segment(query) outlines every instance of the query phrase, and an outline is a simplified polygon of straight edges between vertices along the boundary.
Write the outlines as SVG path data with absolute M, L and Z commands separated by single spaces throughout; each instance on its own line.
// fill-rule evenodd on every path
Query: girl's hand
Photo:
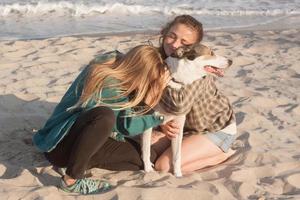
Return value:
M 177 134 L 179 134 L 179 127 L 178 123 L 173 120 L 170 121 L 165 124 L 161 125 L 160 126 L 160 127 L 162 131 L 170 140 L 176 137 Z

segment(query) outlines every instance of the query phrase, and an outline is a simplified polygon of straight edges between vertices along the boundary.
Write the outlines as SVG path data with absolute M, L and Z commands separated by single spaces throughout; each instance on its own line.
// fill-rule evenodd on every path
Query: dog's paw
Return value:
M 151 163 L 147 164 L 145 164 L 144 171 L 146 172 L 150 172 L 154 171 L 153 164 Z
M 182 173 L 181 170 L 174 170 L 174 176 L 178 178 L 182 177 Z

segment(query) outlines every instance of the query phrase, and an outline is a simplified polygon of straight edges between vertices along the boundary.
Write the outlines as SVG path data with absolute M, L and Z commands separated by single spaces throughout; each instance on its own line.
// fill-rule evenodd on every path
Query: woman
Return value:
M 72 84 L 44 126 L 38 133 L 34 135 L 33 141 L 38 148 L 45 153 L 46 158 L 56 167 L 66 167 L 66 174 L 62 179 L 60 188 L 65 191 L 83 194 L 91 194 L 103 192 L 110 188 L 110 184 L 106 182 L 98 180 L 85 178 L 85 170 L 95 167 L 114 170 L 139 170 L 142 165 L 141 161 L 138 157 L 138 153 L 134 146 L 127 142 L 122 142 L 115 140 L 125 135 L 130 136 L 136 135 L 151 127 L 155 127 L 163 121 L 163 117 L 150 114 L 149 111 L 158 103 L 169 76 L 162 58 L 157 48 L 145 45 L 141 45 L 134 48 L 123 56 L 117 52 L 105 54 L 97 58 L 97 62 L 86 67 L 80 74 Z M 146 105 L 140 106 L 143 101 Z
M 207 76 L 202 80 L 194 82 L 179 90 L 173 89 L 169 87 L 166 88 L 162 97 L 162 102 L 164 109 L 174 114 L 180 114 L 185 113 L 187 117 L 184 129 L 185 135 L 182 144 L 182 172 L 185 174 L 210 166 L 216 165 L 224 161 L 234 153 L 230 148 L 231 145 L 235 139 L 235 119 L 232 107 L 227 98 L 218 91 L 215 84 L 212 76 Z M 203 33 L 202 24 L 192 17 L 188 15 L 182 15 L 177 17 L 163 28 L 161 32 L 161 45 L 160 50 L 164 59 L 168 56 L 172 55 L 176 49 L 182 46 L 187 46 L 199 43 L 202 39 Z M 178 126 L 174 120 L 164 125 L 160 125 L 162 133 L 153 134 L 153 147 L 159 156 L 155 163 L 155 169 L 161 171 L 170 171 L 172 166 L 172 156 L 169 139 L 175 137 L 179 130 Z M 233 132 L 227 135 L 225 129 L 231 128 L 231 124 L 233 127 Z M 219 105 L 215 105 L 214 102 L 219 102 L 223 102 Z

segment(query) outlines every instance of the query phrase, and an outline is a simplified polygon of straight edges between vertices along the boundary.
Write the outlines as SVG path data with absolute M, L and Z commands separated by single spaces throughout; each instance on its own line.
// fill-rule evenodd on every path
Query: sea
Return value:
M 164 24 L 178 15 L 185 14 L 191 15 L 202 22 L 205 31 L 248 30 L 253 30 L 264 29 L 268 30 L 287 29 L 300 29 L 300 0 L 186 0 L 182 1 L 178 0 L 167 0 L 163 1 L 153 0 L 122 0 L 118 1 L 114 0 L 0 0 L 0 40 L 37 39 L 66 36 L 97 34 L 143 33 L 158 32 Z

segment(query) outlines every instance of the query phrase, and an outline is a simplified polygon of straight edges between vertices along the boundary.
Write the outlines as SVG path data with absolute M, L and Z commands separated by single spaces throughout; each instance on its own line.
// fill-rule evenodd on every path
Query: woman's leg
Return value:
M 48 160 L 54 165 L 58 167 L 67 167 L 67 175 L 77 177 L 82 177 L 82 171 L 95 167 L 106 169 L 119 171 L 124 170 L 139 170 L 143 168 L 143 163 L 140 156 L 140 145 L 129 138 L 126 142 L 120 142 L 108 137 L 111 132 L 111 128 L 105 126 L 112 126 L 113 124 L 114 115 L 110 109 L 103 107 L 98 107 L 88 111 L 80 116 L 72 127 L 69 132 L 53 151 L 45 154 Z M 152 150 L 151 157 L 152 162 L 156 159 L 156 153 Z M 91 152 L 92 155 L 86 155 L 89 150 L 97 148 Z M 75 170 L 79 170 L 80 176 L 77 175 L 75 176 L 70 173 L 79 173 Z M 69 162 L 72 157 L 72 161 L 73 165 Z M 97 126 L 94 125 L 96 122 Z M 88 133 L 84 132 L 88 131 Z
M 107 140 L 111 133 L 112 128 L 115 122 L 114 114 L 112 110 L 106 107 L 97 107 L 81 114 L 71 128 L 69 132 L 61 142 L 50 152 L 45 154 L 47 159 L 53 164 L 60 167 L 67 167 L 66 174 L 74 178 L 84 178 L 84 173 L 87 168 L 89 164 L 90 159 L 101 147 Z
M 89 164 L 92 157 L 105 143 L 110 135 L 115 122 L 114 112 L 110 109 L 105 107 L 99 107 L 99 109 L 94 109 L 89 112 L 82 114 L 79 118 L 78 122 L 71 128 L 70 133 L 79 135 L 73 145 L 67 166 L 66 174 L 74 178 L 83 178 L 85 170 L 88 169 Z
M 198 134 L 196 135 L 191 135 L 184 137 L 182 144 L 182 166 L 181 164 L 183 174 L 187 174 L 187 173 L 207 167 L 216 165 L 224 161 L 234 153 L 233 151 L 229 151 L 225 153 L 205 135 Z M 170 146 L 158 159 L 155 164 L 155 169 L 161 171 L 170 171 L 172 168 L 172 154 Z
M 61 167 L 67 167 L 66 173 L 60 186 L 62 190 L 69 192 L 74 192 L 84 194 L 89 194 L 101 192 L 108 190 L 110 188 L 110 184 L 104 181 L 93 179 L 84 179 L 84 174 L 86 170 L 96 166 L 102 166 L 109 169 L 134 170 L 140 169 L 142 167 L 142 163 L 139 154 L 134 146 L 128 142 L 119 142 L 109 138 L 110 135 L 115 122 L 114 112 L 110 109 L 105 107 L 97 107 L 81 114 L 71 128 L 66 137 L 50 152 L 45 154 L 49 161 L 54 165 Z
M 130 138 L 126 138 L 126 142 L 119 142 L 113 139 L 109 138 L 108 140 L 102 147 L 91 159 L 90 165 L 91 164 L 90 168 L 94 168 L 94 167 L 111 170 L 118 171 L 128 171 L 126 170 L 132 171 L 143 170 L 143 162 L 141 158 L 141 151 L 140 144 Z M 151 161 L 153 162 L 157 159 L 156 153 L 152 148 L 151 150 Z
M 164 153 L 169 146 L 170 148 L 171 142 L 171 140 L 167 138 L 165 134 L 159 131 L 155 130 L 153 130 L 151 137 L 151 148 L 156 152 L 158 156 L 162 155 L 163 151 Z

